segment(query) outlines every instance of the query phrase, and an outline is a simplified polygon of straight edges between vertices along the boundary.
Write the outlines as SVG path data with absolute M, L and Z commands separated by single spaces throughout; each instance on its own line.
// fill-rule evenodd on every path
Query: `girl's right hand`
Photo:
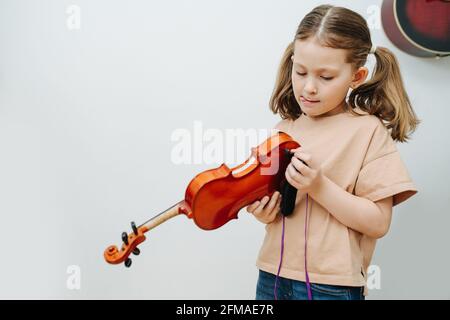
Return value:
M 263 223 L 267 224 L 273 222 L 280 211 L 281 195 L 279 191 L 275 191 L 270 199 L 269 196 L 264 196 L 260 201 L 256 201 L 252 204 L 246 207 L 247 212 L 252 213 L 256 219 Z

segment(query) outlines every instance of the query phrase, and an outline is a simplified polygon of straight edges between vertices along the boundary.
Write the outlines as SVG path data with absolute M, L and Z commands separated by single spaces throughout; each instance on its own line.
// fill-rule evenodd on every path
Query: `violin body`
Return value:
M 223 164 L 218 168 L 205 171 L 194 177 L 188 186 L 185 195 L 185 201 L 182 207 L 182 212 L 193 219 L 197 226 L 206 230 L 212 230 L 220 227 L 232 219 L 237 219 L 238 212 L 244 207 L 258 200 L 267 195 L 271 196 L 276 190 L 280 190 L 281 184 L 285 178 L 284 174 L 289 163 L 290 159 L 284 155 L 284 149 L 295 149 L 300 145 L 285 133 L 281 133 L 275 138 L 267 140 L 257 149 L 253 148 L 251 157 L 242 164 L 232 169 Z
M 242 208 L 266 196 L 271 196 L 275 191 L 280 190 L 287 182 L 285 178 L 285 171 L 290 162 L 290 157 L 285 155 L 292 149 L 297 149 L 301 145 L 284 132 L 277 132 L 256 148 L 252 148 L 251 156 L 243 163 L 233 168 L 227 166 L 223 164 L 216 168 L 204 171 L 198 174 L 190 181 L 185 192 L 185 198 L 170 208 L 138 227 L 132 222 L 133 232 L 128 235 L 125 231 L 122 235 L 123 244 L 121 250 L 114 246 L 109 246 L 104 253 L 105 260 L 109 263 L 116 264 L 124 261 L 128 268 L 131 264 L 131 259 L 127 257 L 132 253 L 139 254 L 137 246 L 146 239 L 144 233 L 173 217 L 182 214 L 193 220 L 198 227 L 205 230 L 217 229 L 233 219 L 237 219 L 238 213 Z

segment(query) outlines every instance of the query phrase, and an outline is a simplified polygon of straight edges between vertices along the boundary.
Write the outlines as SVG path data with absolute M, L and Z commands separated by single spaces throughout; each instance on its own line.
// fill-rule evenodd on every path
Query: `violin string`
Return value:
M 145 225 L 154 219 L 166 212 L 170 209 L 171 209 L 179 204 L 180 203 L 176 203 L 176 204 L 171 206 L 165 210 L 162 211 L 145 222 L 140 225 L 139 225 L 138 229 L 139 228 Z

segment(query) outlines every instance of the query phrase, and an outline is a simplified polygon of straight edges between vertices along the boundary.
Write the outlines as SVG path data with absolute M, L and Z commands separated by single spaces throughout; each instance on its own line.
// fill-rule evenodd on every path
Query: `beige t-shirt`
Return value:
M 355 116 L 348 112 L 325 117 L 315 118 L 304 115 L 295 120 L 283 120 L 275 128 L 288 134 L 302 146 L 304 152 L 312 154 L 310 166 L 314 168 L 321 166 L 323 174 L 348 192 L 375 202 L 393 195 L 393 207 L 417 193 L 417 189 L 412 181 L 389 132 L 380 119 L 359 109 L 354 109 L 363 116 Z M 307 265 L 310 282 L 326 284 L 352 286 L 365 286 L 364 294 L 367 295 L 367 270 L 374 251 L 376 240 L 347 227 L 341 223 L 321 205 L 309 197 L 308 204 L 309 215 L 308 220 Z M 280 276 L 305 282 L 304 259 L 304 231 L 306 200 L 306 194 L 298 192 L 294 212 L 285 219 L 284 253 Z M 273 222 L 266 225 L 266 234 L 255 265 L 260 269 L 277 275 L 281 249 L 282 219 L 280 214 Z

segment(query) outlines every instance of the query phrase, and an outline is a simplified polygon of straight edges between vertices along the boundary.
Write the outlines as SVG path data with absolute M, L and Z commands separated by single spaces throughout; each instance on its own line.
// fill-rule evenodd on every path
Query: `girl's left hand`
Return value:
M 311 193 L 317 190 L 322 182 L 323 176 L 322 172 L 320 168 L 314 169 L 309 166 L 312 158 L 311 154 L 300 151 L 301 147 L 291 150 L 291 152 L 295 152 L 292 158 L 290 163 L 287 168 L 285 174 L 287 181 L 294 187 L 300 191 L 306 193 Z M 306 165 L 299 160 L 303 160 L 307 165 Z

